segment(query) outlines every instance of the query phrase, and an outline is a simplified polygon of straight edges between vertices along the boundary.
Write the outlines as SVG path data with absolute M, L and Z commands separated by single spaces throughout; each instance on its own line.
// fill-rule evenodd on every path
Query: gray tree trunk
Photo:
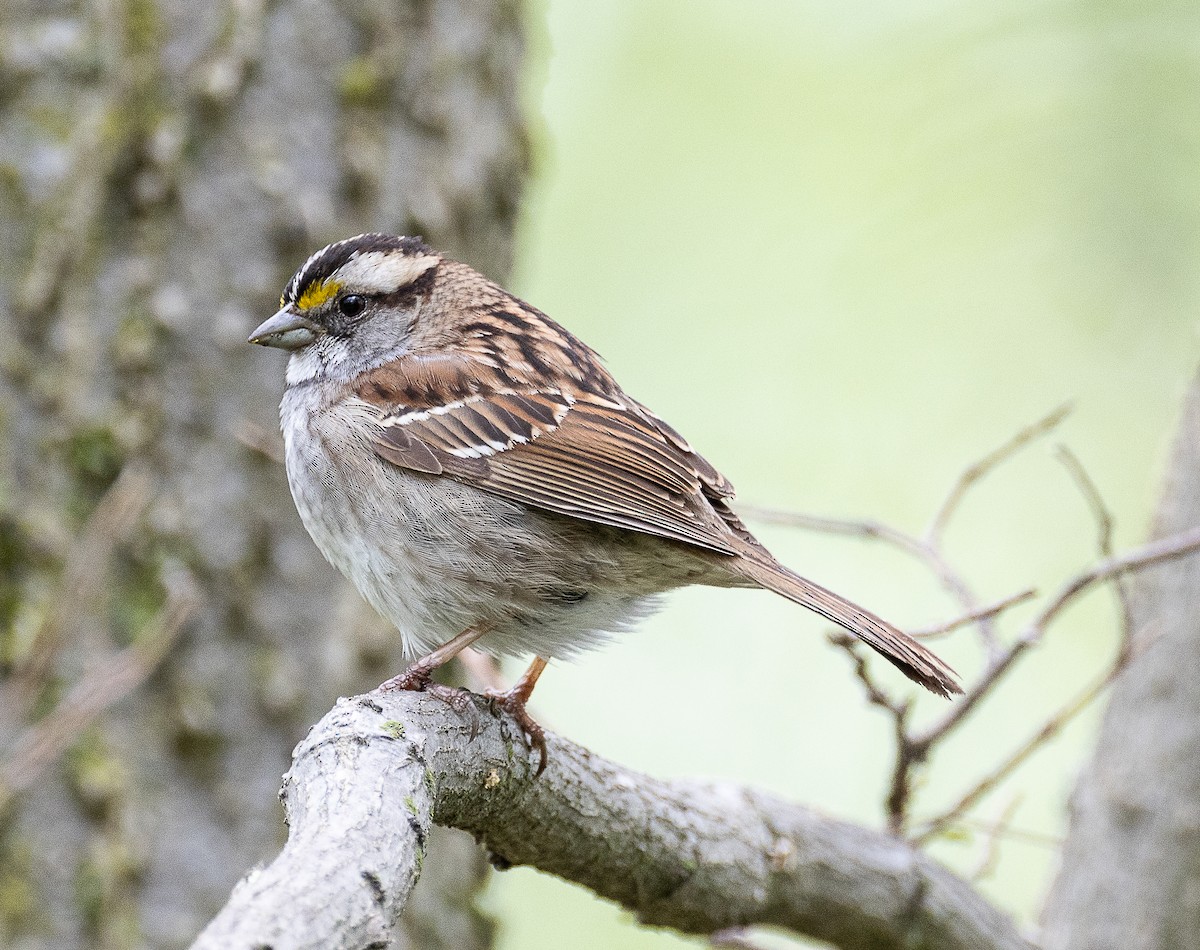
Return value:
M 342 694 L 370 687 L 401 666 L 395 638 L 362 608 L 305 536 L 272 451 L 283 367 L 280 355 L 244 344 L 296 265 L 326 241 L 371 229 L 416 234 L 496 277 L 504 276 L 527 154 L 517 97 L 523 48 L 517 0 L 409 0 L 402 2 L 107 0 L 89 5 L 8 0 L 0 14 L 0 673 L 0 787 L 7 745 L 104 657 L 142 637 L 174 586 L 194 590 L 199 604 L 151 679 L 73 737 L 70 749 L 0 811 L 0 945 L 28 948 L 184 947 L 219 908 L 244 869 L 274 853 L 284 835 L 275 793 L 295 742 Z M 473 841 L 438 842 L 407 918 L 409 946 L 471 948 L 490 944 L 489 924 L 471 905 L 483 872 Z M 123 470 L 147 484 L 143 515 L 128 529 L 92 517 Z M 42 676 L 29 674 L 39 651 L 52 662 Z M 23 704 L 18 680 L 39 687 Z
M 1072 819 L 1059 874 L 1044 911 L 1044 950 L 1195 950 L 1200 947 L 1200 563 L 1194 556 L 1141 572 L 1130 582 L 1132 629 L 1148 644 L 1143 653 L 1115 682 L 1093 759 L 1080 778 L 1071 803 Z M 1196 380 L 1187 399 L 1153 533 L 1161 537 L 1200 526 L 1200 380 Z

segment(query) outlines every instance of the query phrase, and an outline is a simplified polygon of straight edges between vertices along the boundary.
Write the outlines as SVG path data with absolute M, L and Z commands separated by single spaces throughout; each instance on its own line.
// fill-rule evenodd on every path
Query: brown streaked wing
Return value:
M 431 409 L 396 408 L 384 417 L 376 441 L 376 454 L 393 464 L 466 482 L 511 500 L 590 521 L 664 537 L 723 553 L 734 554 L 738 547 L 729 526 L 704 493 L 707 482 L 692 462 L 698 456 L 685 451 L 635 408 L 582 393 L 573 401 L 559 392 L 505 392 L 471 397 Z M 418 446 L 423 446 L 441 467 L 436 472 Z
M 377 453 L 396 464 L 435 474 L 454 474 L 447 469 L 448 459 L 471 459 L 487 457 L 532 441 L 557 427 L 570 408 L 571 399 L 556 391 L 520 393 L 496 393 L 485 396 L 477 395 L 429 409 L 397 407 L 381 419 L 379 432 L 376 437 Z M 438 464 L 438 469 L 430 468 L 424 455 L 413 447 L 419 444 Z M 392 457 L 397 454 L 416 459 L 416 465 Z
M 640 403 L 630 399 L 631 403 L 662 433 L 671 444 L 684 453 L 707 490 L 717 499 L 734 498 L 735 491 L 730 481 L 702 456 L 697 453 L 681 434 L 656 414 Z

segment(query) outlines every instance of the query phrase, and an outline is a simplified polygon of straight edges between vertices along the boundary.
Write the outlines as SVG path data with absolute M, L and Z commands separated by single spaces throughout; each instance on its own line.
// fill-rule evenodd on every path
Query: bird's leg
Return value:
M 427 655 L 416 660 L 402 673 L 388 680 L 378 688 L 385 690 L 393 690 L 424 691 L 430 686 L 433 672 L 452 659 L 461 651 L 485 635 L 491 628 L 491 624 L 480 624 L 468 628 L 452 639 Z
M 544 730 L 527 712 L 526 705 L 536 684 L 548 661 L 538 655 L 515 684 L 507 691 L 488 689 L 484 694 L 494 701 L 497 706 L 513 716 L 528 738 L 531 748 L 538 752 L 539 763 L 534 777 L 540 776 L 547 765 L 547 753 Z

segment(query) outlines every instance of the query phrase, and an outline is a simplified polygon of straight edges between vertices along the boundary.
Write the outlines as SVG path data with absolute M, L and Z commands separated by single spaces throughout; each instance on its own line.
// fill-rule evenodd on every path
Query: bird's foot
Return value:
M 526 705 L 531 688 L 525 689 L 523 680 L 511 689 L 505 691 L 487 690 L 483 693 L 496 707 L 512 716 L 520 727 L 532 750 L 537 752 L 539 758 L 534 777 L 539 777 L 547 767 L 548 757 L 544 728 L 535 721 L 527 711 Z
M 424 692 L 432 685 L 432 677 L 435 667 L 419 659 L 401 673 L 385 681 L 378 689 L 385 691 L 407 691 Z
M 436 693 L 457 692 L 449 688 L 433 683 L 432 678 L 434 671 L 448 662 L 490 630 L 490 625 L 480 624 L 467 629 L 432 652 L 414 661 L 405 671 L 381 684 L 380 689 L 386 691 L 411 691 Z
M 436 668 L 420 661 L 416 661 L 403 672 L 381 684 L 378 690 L 385 691 L 405 691 L 420 692 L 440 699 L 448 704 L 458 712 L 462 712 L 469 703 L 467 693 L 461 689 L 432 681 L 432 674 Z

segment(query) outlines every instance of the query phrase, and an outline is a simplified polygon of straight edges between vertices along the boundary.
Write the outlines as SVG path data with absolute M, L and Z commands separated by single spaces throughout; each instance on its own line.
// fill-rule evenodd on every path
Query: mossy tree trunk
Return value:
M 221 905 L 244 869 L 273 853 L 284 836 L 274 794 L 294 743 L 340 694 L 364 690 L 400 667 L 398 643 L 315 552 L 294 511 L 275 451 L 281 355 L 245 345 L 245 336 L 274 306 L 284 281 L 307 254 L 327 241 L 369 229 L 412 233 L 500 278 L 508 267 L 514 215 L 527 159 L 517 91 L 523 53 L 516 0 L 407 0 L 403 2 L 108 0 L 88 5 L 10 0 L 0 16 L 0 691 L 0 942 L 34 948 L 184 946 Z M 452 873 L 431 867 L 408 916 L 412 947 L 485 947 L 490 928 L 470 903 L 483 873 L 474 844 L 466 840 L 431 847 L 431 862 L 458 861 Z M 13 764 L 32 722 L 54 722 L 66 754 L 24 756 L 36 777 L 25 787 Z M 148 680 L 128 691 L 126 656 L 145 660 Z M 160 663 L 146 661 L 171 633 L 175 636 Z

